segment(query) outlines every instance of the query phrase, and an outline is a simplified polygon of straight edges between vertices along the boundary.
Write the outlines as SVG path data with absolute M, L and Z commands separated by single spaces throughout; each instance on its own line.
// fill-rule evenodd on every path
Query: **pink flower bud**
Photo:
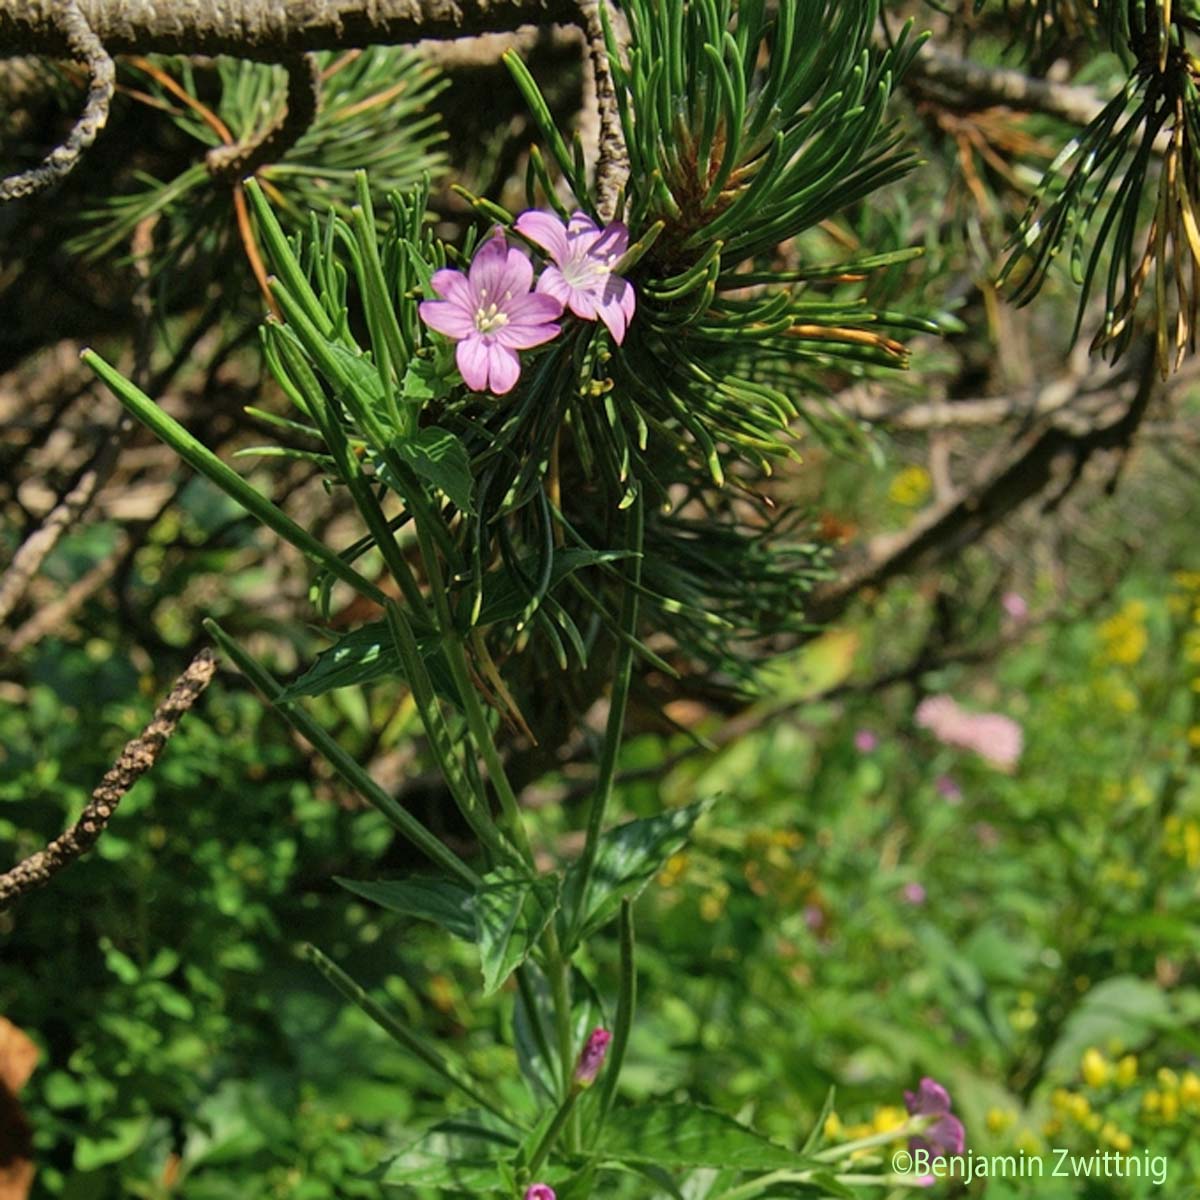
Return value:
M 575 1082 L 583 1086 L 588 1086 L 594 1081 L 604 1062 L 612 1035 L 607 1029 L 596 1028 L 590 1035 L 581 1053 L 574 1076 Z
M 524 1194 L 524 1200 L 557 1200 L 556 1194 L 552 1188 L 548 1185 L 543 1183 L 535 1183 L 528 1188 Z

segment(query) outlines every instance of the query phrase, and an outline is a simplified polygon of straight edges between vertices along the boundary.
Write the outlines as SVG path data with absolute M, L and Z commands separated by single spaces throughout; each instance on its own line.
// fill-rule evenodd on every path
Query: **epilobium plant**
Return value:
M 892 85 L 917 48 L 906 29 L 885 52 L 872 45 L 878 0 L 776 5 L 718 0 L 674 6 L 630 0 L 628 49 L 608 30 L 614 97 L 632 170 L 609 215 L 521 62 L 509 62 L 575 206 L 561 205 L 545 158 L 533 152 L 528 211 L 516 216 L 482 200 L 478 249 L 442 246 L 425 223 L 426 189 L 392 194 L 388 223 L 378 219 L 365 173 L 357 176 L 358 204 L 301 242 L 289 240 L 258 183 L 246 185 L 280 317 L 262 326 L 263 357 L 295 411 L 283 421 L 313 442 L 302 454 L 354 500 L 363 535 L 350 545 L 329 545 L 287 516 L 95 353 L 86 358 L 132 413 L 314 565 L 314 606 L 327 617 L 336 591 L 351 590 L 377 606 L 378 618 L 342 635 L 287 687 L 214 623 L 211 636 L 265 697 L 427 860 L 407 878 L 344 884 L 381 907 L 432 923 L 477 950 L 485 996 L 509 986 L 515 998 L 507 1039 L 528 1089 L 522 1100 L 493 1092 L 448 1049 L 432 1045 L 316 948 L 308 956 L 333 985 L 424 1063 L 445 1086 L 448 1116 L 382 1167 L 382 1182 L 402 1193 L 540 1200 L 691 1195 L 733 1200 L 796 1185 L 844 1196 L 849 1183 L 888 1180 L 881 1158 L 859 1157 L 879 1141 L 819 1149 L 818 1132 L 778 1145 L 731 1117 L 667 1097 L 633 1105 L 619 1097 L 620 1074 L 636 1016 L 635 899 L 666 861 L 680 850 L 712 801 L 624 822 L 611 809 L 627 703 L 636 667 L 747 675 L 752 643 L 804 624 L 799 600 L 825 567 L 801 513 L 770 506 L 755 487 L 792 448 L 794 424 L 826 427 L 813 396 L 824 371 L 861 374 L 906 363 L 896 331 L 932 328 L 915 315 L 871 308 L 858 289 L 873 267 L 908 257 L 903 253 L 777 268 L 775 249 L 900 176 L 911 164 L 884 117 Z M 392 798 L 312 717 L 304 701 L 334 688 L 387 676 L 405 680 L 451 802 L 472 836 L 469 850 L 453 850 Z M 578 856 L 534 856 L 539 834 L 520 804 L 522 753 L 566 712 L 583 712 L 604 692 L 609 708 Z M 620 967 L 607 978 L 593 975 L 588 945 L 616 923 Z

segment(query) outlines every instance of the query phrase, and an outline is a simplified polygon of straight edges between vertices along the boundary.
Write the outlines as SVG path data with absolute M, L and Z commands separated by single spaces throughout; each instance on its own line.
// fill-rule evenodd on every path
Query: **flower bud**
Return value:
M 524 1194 L 524 1200 L 557 1200 L 555 1191 L 548 1185 L 544 1183 L 535 1183 L 530 1186 Z
M 576 1083 L 582 1086 L 589 1086 L 595 1079 L 604 1062 L 612 1035 L 609 1031 L 603 1028 L 596 1028 L 590 1035 L 581 1053 L 574 1077 Z

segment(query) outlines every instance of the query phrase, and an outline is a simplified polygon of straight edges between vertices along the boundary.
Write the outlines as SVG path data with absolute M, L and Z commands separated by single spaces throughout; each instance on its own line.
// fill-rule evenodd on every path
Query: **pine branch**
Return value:
M 530 23 L 576 23 L 579 14 L 571 0 L 289 0 L 288 4 L 265 0 L 231 0 L 221 5 L 201 0 L 80 0 L 77 7 L 109 53 L 224 55 L 277 63 L 300 52 L 465 37 L 488 32 L 507 32 Z M 56 0 L 0 0 L 0 45 L 6 53 L 70 54 L 69 42 L 55 16 Z

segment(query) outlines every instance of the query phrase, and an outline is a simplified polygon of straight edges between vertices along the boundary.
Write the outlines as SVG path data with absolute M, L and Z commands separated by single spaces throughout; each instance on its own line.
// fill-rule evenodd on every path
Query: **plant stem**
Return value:
M 378 1003 L 358 984 L 322 952 L 310 944 L 305 944 L 304 954 L 336 989 L 357 1006 L 407 1050 L 438 1073 L 476 1103 L 508 1123 L 517 1126 L 517 1122 L 496 1102 L 492 1100 L 433 1050 L 429 1047 L 429 1039 L 412 1031 Z
M 481 796 L 473 785 L 456 756 L 456 750 L 410 624 L 398 605 L 389 602 L 386 608 L 386 618 L 430 746 L 456 805 L 488 854 L 494 859 L 504 860 L 513 857 L 513 851 L 503 840 Z
M 618 646 L 613 688 L 598 777 L 588 816 L 585 845 L 580 857 L 577 902 L 569 944 L 574 944 L 586 919 L 589 895 L 600 839 L 613 790 L 614 780 L 632 677 L 633 646 L 638 618 L 638 589 L 640 585 L 644 526 L 643 500 L 640 490 L 628 514 L 629 527 L 626 542 L 631 548 L 632 554 L 622 602 L 620 628 L 624 636 Z
M 636 1001 L 636 986 L 635 937 L 632 901 L 623 900 L 620 911 L 620 974 L 612 1043 L 609 1049 L 601 1082 L 597 1118 L 594 1133 L 598 1134 L 611 1108 L 630 1033 Z
M 494 740 L 472 679 L 461 636 L 455 626 L 437 550 L 430 537 L 430 523 L 438 519 L 421 497 L 410 500 L 421 555 L 442 636 L 442 644 L 462 705 L 462 711 L 473 741 L 487 768 L 489 778 L 500 802 L 508 834 L 527 863 L 533 865 L 533 853 L 519 805 Z

